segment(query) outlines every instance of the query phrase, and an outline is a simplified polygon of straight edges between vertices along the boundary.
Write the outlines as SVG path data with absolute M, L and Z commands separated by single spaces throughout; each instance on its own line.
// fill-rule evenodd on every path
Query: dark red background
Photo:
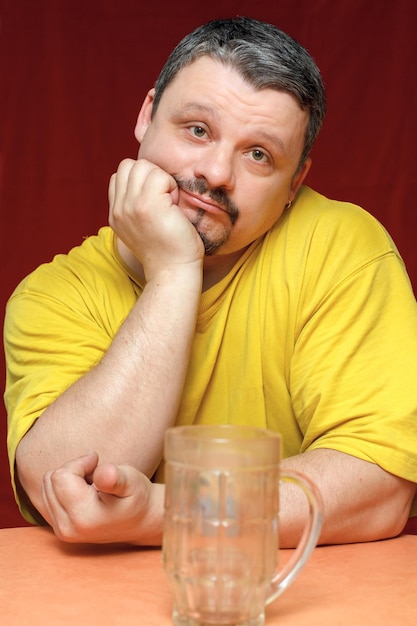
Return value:
M 273 22 L 299 40 L 309 49 L 321 68 L 327 89 L 329 113 L 313 155 L 314 165 L 307 182 L 326 195 L 357 202 L 380 219 L 393 236 L 407 264 L 413 284 L 417 287 L 417 218 L 413 199 L 417 194 L 415 155 L 417 139 L 416 104 L 417 21 L 415 0 L 276 0 L 270 3 L 241 0 L 178 0 L 160 0 L 154 3 L 136 0 L 0 0 L 0 224 L 1 310 L 18 280 L 39 264 L 79 243 L 84 236 L 95 233 L 107 220 L 107 180 L 122 158 L 137 155 L 133 131 L 138 108 L 172 47 L 192 28 L 212 18 L 245 14 Z M 0 439 L 0 526 L 23 524 L 12 499 L 5 450 L 6 417 L 2 407 Z M 4 381 L 4 364 L 2 358 L 0 377 Z

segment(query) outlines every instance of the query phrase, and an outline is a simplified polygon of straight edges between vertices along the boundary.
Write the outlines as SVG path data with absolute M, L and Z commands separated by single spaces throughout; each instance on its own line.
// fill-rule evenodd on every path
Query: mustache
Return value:
M 231 199 L 223 187 L 211 188 L 207 185 L 204 179 L 199 178 L 183 179 L 179 176 L 173 175 L 174 178 L 179 188 L 189 192 L 207 196 L 228 213 L 232 225 L 234 225 L 239 216 L 239 210 L 236 204 Z

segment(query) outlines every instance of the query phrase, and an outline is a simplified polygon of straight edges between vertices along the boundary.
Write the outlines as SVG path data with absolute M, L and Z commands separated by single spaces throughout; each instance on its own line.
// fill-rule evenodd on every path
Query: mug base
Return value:
M 174 626 L 264 626 L 265 622 L 264 612 L 255 618 L 229 621 L 226 616 L 219 616 L 215 615 L 211 616 L 201 616 L 201 618 L 195 618 L 181 614 L 174 609 L 172 617 Z

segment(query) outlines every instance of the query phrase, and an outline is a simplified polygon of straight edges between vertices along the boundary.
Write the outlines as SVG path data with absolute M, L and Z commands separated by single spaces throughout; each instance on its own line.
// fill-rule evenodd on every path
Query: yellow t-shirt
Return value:
M 225 279 L 202 294 L 192 352 L 177 424 L 202 423 L 252 424 L 282 433 L 284 457 L 320 447 L 335 449 L 378 464 L 392 473 L 417 483 L 417 307 L 403 263 L 389 235 L 373 217 L 354 205 L 329 200 L 304 186 L 292 207 L 265 236 L 251 245 Z M 113 232 L 108 226 L 66 255 L 58 255 L 51 263 L 41 266 L 20 284 L 8 303 L 5 328 L 7 383 L 5 397 L 9 422 L 8 446 L 12 475 L 17 444 L 39 415 L 62 392 L 100 360 L 143 289 L 116 254 Z M 24 517 L 34 520 L 22 502 Z

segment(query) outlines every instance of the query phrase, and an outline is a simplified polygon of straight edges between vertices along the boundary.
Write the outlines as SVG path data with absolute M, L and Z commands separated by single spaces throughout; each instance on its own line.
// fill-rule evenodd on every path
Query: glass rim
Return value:
M 246 440 L 250 438 L 254 438 L 258 440 L 277 439 L 281 439 L 281 434 L 270 429 L 251 425 L 219 424 L 191 424 L 187 425 L 170 426 L 165 433 L 165 438 L 178 437 L 193 439 L 207 439 L 219 441 L 229 441 Z M 233 436 L 227 436 L 229 432 Z

